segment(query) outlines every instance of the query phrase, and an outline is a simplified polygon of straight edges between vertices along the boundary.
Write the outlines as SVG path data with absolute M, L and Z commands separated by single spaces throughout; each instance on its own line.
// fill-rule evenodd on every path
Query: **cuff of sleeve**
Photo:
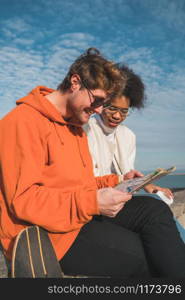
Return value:
M 98 215 L 100 214 L 98 206 L 97 197 L 97 190 L 93 190 L 92 192 L 92 190 L 87 193 L 86 194 L 85 200 L 86 206 L 86 212 L 88 216 Z
M 122 182 L 123 182 L 123 175 L 118 175 L 118 184 Z
M 89 216 L 99 215 L 100 213 L 98 206 L 97 197 L 97 190 L 91 190 L 87 191 L 88 190 L 84 191 L 83 195 L 81 199 L 84 199 L 80 201 L 80 212 L 82 216 L 86 219 L 87 218 L 89 218 Z

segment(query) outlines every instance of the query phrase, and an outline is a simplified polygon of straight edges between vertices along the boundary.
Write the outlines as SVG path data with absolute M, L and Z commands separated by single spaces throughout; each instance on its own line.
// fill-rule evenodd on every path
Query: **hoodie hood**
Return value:
M 31 106 L 33 108 L 38 111 L 53 123 L 57 134 L 60 141 L 63 146 L 64 142 L 62 134 L 62 133 L 60 129 L 61 125 L 65 125 L 70 127 L 73 132 L 73 133 L 76 137 L 79 147 L 80 156 L 84 166 L 85 166 L 85 164 L 82 153 L 83 153 L 82 149 L 80 148 L 80 144 L 78 140 L 78 135 L 82 136 L 82 131 L 83 131 L 81 126 L 68 121 L 64 120 L 61 114 L 55 107 L 45 96 L 55 91 L 56 90 L 52 89 L 42 86 L 37 86 L 36 88 L 31 91 L 28 95 L 22 98 L 17 101 L 16 102 L 17 105 L 24 104 Z
M 67 124 L 76 125 L 65 121 L 60 113 L 55 107 L 45 96 L 55 91 L 56 90 L 52 89 L 42 86 L 38 86 L 32 90 L 28 95 L 22 98 L 17 101 L 16 102 L 17 105 L 24 104 L 28 105 L 40 112 L 43 115 L 47 118 L 54 122 L 60 123 L 63 124 Z

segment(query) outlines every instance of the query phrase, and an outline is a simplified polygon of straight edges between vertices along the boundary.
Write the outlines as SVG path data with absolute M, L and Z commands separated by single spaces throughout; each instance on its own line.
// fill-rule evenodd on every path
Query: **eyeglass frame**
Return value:
M 116 114 L 114 113 L 119 112 L 122 117 L 125 118 L 130 114 L 129 108 L 124 108 L 114 107 L 116 106 L 109 104 L 111 103 L 104 103 L 103 108 L 105 109 L 109 109 L 113 107 L 115 109 L 108 111 L 112 114 Z

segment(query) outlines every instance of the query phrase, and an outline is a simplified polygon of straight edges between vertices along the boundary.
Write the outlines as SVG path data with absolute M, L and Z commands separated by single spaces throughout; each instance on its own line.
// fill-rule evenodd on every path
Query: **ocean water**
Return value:
M 170 174 L 163 177 L 159 179 L 152 182 L 154 184 L 158 185 L 162 187 L 170 188 L 185 189 L 185 173 L 181 173 L 183 174 Z M 141 193 L 143 193 L 143 190 L 142 190 L 138 192 Z
M 185 168 L 178 168 L 170 174 L 162 177 L 160 179 L 156 180 L 153 182 L 154 184 L 169 188 L 185 189 Z M 143 171 L 143 174 L 146 175 L 152 173 L 153 173 L 154 170 L 149 170 L 147 171 Z
M 185 174 L 170 174 L 172 175 L 168 175 L 161 178 L 155 181 L 154 184 L 170 188 L 185 188 Z

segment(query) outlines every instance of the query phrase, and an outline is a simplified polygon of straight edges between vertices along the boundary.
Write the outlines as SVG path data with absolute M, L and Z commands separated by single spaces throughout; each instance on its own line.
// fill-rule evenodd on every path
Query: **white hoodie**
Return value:
M 126 173 L 132 169 L 134 169 L 134 165 L 136 150 L 136 138 L 134 133 L 128 128 L 125 125 L 121 124 L 117 127 L 112 129 L 104 125 L 100 115 L 95 114 L 89 120 L 88 124 L 84 125 L 84 129 L 87 133 L 90 152 L 93 160 L 94 176 L 101 176 L 106 175 L 111 173 L 115 173 L 120 175 Z

